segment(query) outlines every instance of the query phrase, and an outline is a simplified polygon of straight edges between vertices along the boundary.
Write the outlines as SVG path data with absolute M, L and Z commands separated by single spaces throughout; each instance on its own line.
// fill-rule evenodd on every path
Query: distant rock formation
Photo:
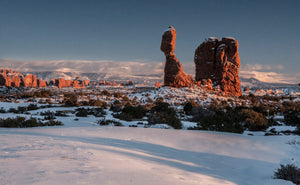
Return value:
M 10 69 L 11 70 L 0 69 L 0 85 L 2 85 L 12 87 L 19 87 L 23 85 L 23 78 L 24 78 L 23 74 L 19 73 L 18 71 L 14 71 Z
M 37 78 L 36 76 L 31 74 L 28 74 L 24 77 L 26 78 L 23 78 L 24 87 L 38 87 Z
M 31 74 L 27 74 L 25 77 L 22 73 L 15 71 L 11 70 L 0 69 L 0 85 L 10 87 L 28 87 L 32 88 L 39 87 L 46 87 L 49 85 L 56 86 L 60 88 L 68 87 L 81 88 L 85 88 L 85 86 L 89 86 L 91 81 L 87 80 L 82 80 L 78 77 L 74 80 L 65 80 L 64 78 L 52 79 L 49 84 L 45 81 L 41 79 L 37 79 L 36 75 Z
M 196 72 L 195 81 L 209 80 L 209 78 L 212 82 L 213 86 L 220 86 L 221 91 L 228 95 L 234 96 L 238 96 L 242 95 L 239 77 L 238 74 L 239 74 L 240 60 L 238 50 L 239 45 L 237 40 L 233 38 L 222 38 L 221 42 L 216 37 L 211 37 L 204 42 L 196 49 L 195 54 L 194 61 L 196 65 Z
M 47 82 L 41 79 L 38 79 L 38 87 L 47 87 Z
M 194 81 L 191 76 L 185 73 L 181 64 L 178 60 L 174 52 L 175 48 L 176 36 L 176 31 L 171 25 L 168 30 L 165 31 L 162 37 L 161 48 L 160 46 L 161 51 L 165 54 L 166 58 L 166 62 L 164 72 L 164 84 L 165 86 L 178 87 L 185 87 L 189 86 L 194 83 L 192 82 Z

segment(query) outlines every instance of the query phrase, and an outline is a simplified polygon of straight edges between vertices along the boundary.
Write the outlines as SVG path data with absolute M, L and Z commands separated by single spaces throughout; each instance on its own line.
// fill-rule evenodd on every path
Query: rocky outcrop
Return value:
M 58 78 L 60 79 L 55 79 L 55 84 L 58 88 L 71 87 L 71 85 L 72 81 L 70 80 L 66 80 L 63 78 Z
M 168 30 L 165 31 L 162 37 L 161 48 L 160 46 L 161 51 L 165 54 L 166 60 L 166 62 L 164 70 L 164 84 L 165 86 L 178 87 L 184 87 L 192 85 L 194 80 L 193 80 L 191 76 L 186 74 L 183 69 L 182 65 L 178 60 L 174 52 L 175 51 L 176 35 L 176 31 L 171 25 Z
M 21 80 L 22 76 L 21 76 L 17 74 L 17 75 L 12 76 L 10 85 L 13 87 L 20 87 L 22 82 L 22 78 Z
M 82 80 L 78 77 L 77 76 L 75 80 L 67 80 L 63 78 L 53 79 L 49 82 L 49 84 L 45 81 L 41 79 L 37 79 L 36 75 L 31 74 L 27 74 L 25 77 L 22 73 L 15 71 L 11 70 L 0 69 L 0 85 L 10 87 L 39 87 L 43 88 L 48 86 L 49 85 L 56 86 L 60 88 L 68 87 L 81 88 L 85 88 L 85 86 L 90 86 L 90 81 L 88 80 Z
M 80 88 L 80 84 L 78 80 L 74 80 L 72 83 L 72 86 L 75 88 Z
M 240 60 L 238 50 L 239 45 L 237 40 L 233 38 L 222 38 L 221 42 L 216 37 L 211 37 L 204 42 L 196 49 L 195 54 L 194 61 L 196 65 L 196 74 L 195 79 L 196 81 L 211 80 L 214 87 L 215 86 L 219 86 L 221 91 L 228 95 L 234 96 L 238 96 L 242 95 L 239 77 L 238 74 L 239 74 Z
M 47 82 L 41 79 L 38 79 L 38 87 L 47 87 Z
M 10 69 L 11 70 L 0 69 L 0 85 L 11 87 L 20 87 L 22 84 L 22 79 L 24 78 L 23 74 L 19 73 L 18 71 L 14 71 Z
M 84 80 L 83 82 L 85 86 L 90 86 L 90 81 L 88 80 Z
M 27 74 L 23 80 L 24 87 L 38 87 L 37 81 L 37 77 L 36 76 L 31 74 Z

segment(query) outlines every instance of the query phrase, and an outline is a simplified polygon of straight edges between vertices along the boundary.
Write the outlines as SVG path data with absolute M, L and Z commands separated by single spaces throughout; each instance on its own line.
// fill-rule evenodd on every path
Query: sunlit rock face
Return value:
M 183 69 L 182 65 L 178 60 L 174 52 L 175 48 L 176 38 L 176 31 L 171 25 L 168 30 L 165 31 L 162 37 L 161 48 L 160 46 L 161 51 L 165 54 L 166 58 L 166 62 L 164 70 L 164 84 L 165 86 L 178 87 L 183 87 L 190 86 L 193 82 L 193 80 L 191 76 L 186 74 Z
M 37 78 L 36 76 L 31 74 L 27 74 L 23 80 L 24 86 L 25 87 L 37 87 L 38 85 Z
M 24 78 L 23 74 L 22 74 L 17 71 L 2 69 L 0 69 L 0 85 L 11 87 L 21 87 L 19 86 L 23 85 L 22 80 Z
M 239 45 L 237 40 L 233 38 L 222 38 L 221 42 L 216 37 L 212 37 L 207 39 L 196 49 L 195 54 L 194 60 L 196 67 L 196 72 L 195 81 L 201 81 L 211 79 L 213 86 L 220 86 L 221 91 L 228 95 L 234 96 L 238 96 L 242 95 L 240 84 L 239 75 L 240 60 L 238 50 Z
M 38 87 L 47 87 L 47 82 L 41 79 L 38 79 Z

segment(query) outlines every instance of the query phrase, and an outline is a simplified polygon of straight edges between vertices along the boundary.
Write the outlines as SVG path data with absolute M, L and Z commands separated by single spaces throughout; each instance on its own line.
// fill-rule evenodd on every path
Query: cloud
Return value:
M 107 77 L 121 77 L 119 78 L 130 76 L 153 76 L 162 77 L 163 75 L 164 62 L 152 62 L 130 61 L 123 61 L 101 60 L 97 61 L 81 60 L 60 60 L 38 61 L 23 61 L 8 59 L 0 59 L 0 67 L 5 69 L 11 68 L 14 70 L 24 72 L 40 72 L 49 71 L 66 72 L 70 72 L 77 73 L 75 72 L 88 73 L 105 73 Z
M 241 65 L 240 72 L 240 76 L 246 78 L 255 78 L 261 81 L 271 83 L 299 83 L 300 79 L 300 74 L 284 73 L 280 72 L 284 69 L 284 65 L 273 65 L 253 64 L 243 64 L 245 65 Z
M 250 71 L 240 71 L 240 76 L 246 78 L 255 78 L 263 82 L 274 83 L 299 83 L 299 78 L 300 78 L 299 74 L 288 74 L 272 72 L 251 71 Z
M 242 64 L 240 70 L 243 71 L 269 71 L 280 70 L 284 69 L 284 66 L 282 65 L 271 65 L 255 64 L 244 64 L 243 66 Z

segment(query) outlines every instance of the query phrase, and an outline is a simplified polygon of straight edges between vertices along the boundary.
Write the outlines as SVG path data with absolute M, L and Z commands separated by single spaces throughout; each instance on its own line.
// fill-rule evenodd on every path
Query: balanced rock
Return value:
M 195 54 L 194 61 L 196 65 L 196 73 L 195 80 L 198 81 L 207 80 L 211 79 L 214 86 L 220 86 L 221 91 L 228 95 L 234 96 L 238 96 L 242 95 L 239 77 L 238 74 L 239 74 L 240 60 L 238 50 L 238 41 L 233 38 L 222 38 L 221 42 L 216 37 L 211 37 L 204 42 L 196 49 Z
M 183 69 L 182 65 L 178 60 L 174 52 L 175 51 L 176 35 L 176 31 L 171 25 L 168 30 L 165 31 L 162 37 L 161 48 L 160 46 L 161 51 L 165 54 L 166 60 L 166 62 L 164 70 L 164 85 L 166 86 L 179 87 L 183 87 L 190 86 L 194 81 L 191 76 L 186 74 Z

